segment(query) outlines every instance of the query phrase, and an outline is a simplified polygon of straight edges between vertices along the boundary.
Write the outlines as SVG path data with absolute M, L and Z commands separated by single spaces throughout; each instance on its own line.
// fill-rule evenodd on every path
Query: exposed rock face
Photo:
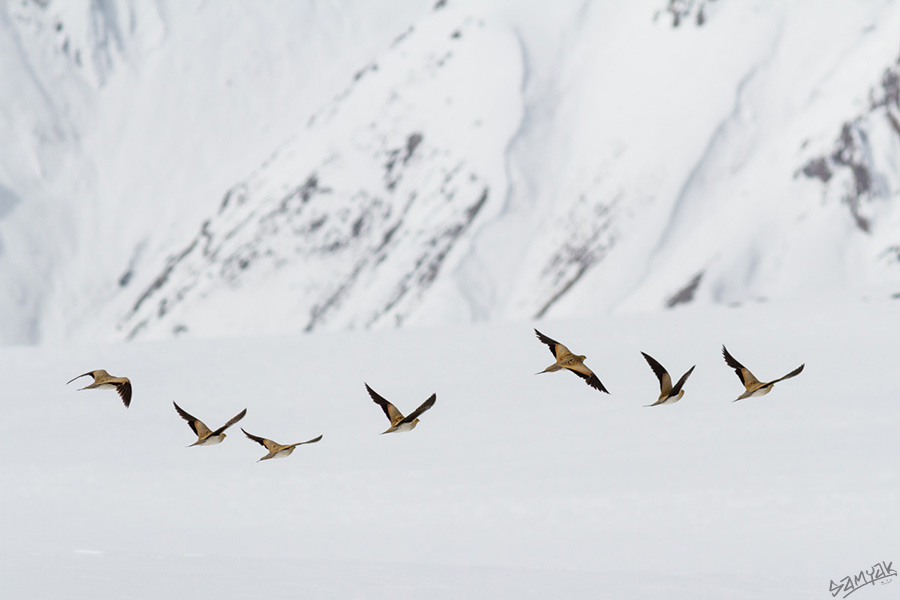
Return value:
M 219 210 L 204 222 L 190 243 L 170 257 L 155 279 L 141 292 L 118 326 L 128 340 L 149 332 L 191 332 L 190 313 L 208 297 L 249 294 L 260 281 L 280 280 L 277 299 L 261 300 L 261 306 L 290 306 L 290 323 L 303 322 L 302 330 L 311 331 L 324 326 L 364 328 L 383 323 L 399 326 L 418 305 L 444 267 L 461 238 L 467 235 L 491 199 L 492 182 L 484 167 L 465 155 L 468 144 L 491 144 L 480 133 L 479 120 L 487 120 L 502 97 L 486 85 L 482 97 L 464 111 L 446 111 L 447 123 L 419 123 L 421 129 L 405 129 L 416 117 L 410 106 L 419 102 L 418 94 L 439 92 L 449 101 L 472 90 L 454 88 L 459 62 L 478 49 L 461 47 L 457 39 L 477 41 L 485 26 L 468 19 L 446 22 L 421 34 L 412 28 L 396 39 L 387 57 L 358 72 L 350 86 L 310 120 L 305 132 L 279 150 L 253 176 L 234 185 L 223 197 Z M 488 60 L 479 61 L 489 78 L 491 70 L 508 66 Z M 261 324 L 277 315 L 262 308 L 254 318 Z M 403 75 L 416 81 L 397 90 L 392 84 Z M 349 132 L 344 139 L 332 139 L 333 129 Z M 457 128 L 454 138 L 445 133 L 448 126 Z
M 900 29 L 900 3 L 856 3 L 837 10 L 815 2 L 687 0 L 605 3 L 563 0 L 526 12 L 517 3 L 396 0 L 390 7 L 358 0 L 322 4 L 285 2 L 276 12 L 238 1 L 158 3 L 130 0 L 27 1 L 0 4 L 0 70 L 8 84 L 0 92 L 0 343 L 211 336 L 570 317 L 713 303 L 730 305 L 844 294 L 856 298 L 891 296 L 900 288 L 900 69 L 894 32 Z
M 868 111 L 844 122 L 829 154 L 810 159 L 800 171 L 805 177 L 819 179 L 826 188 L 826 196 L 839 198 L 840 202 L 846 204 L 857 227 L 864 232 L 870 232 L 874 215 L 873 204 L 890 196 L 894 189 L 890 183 L 892 165 L 888 164 L 871 143 L 872 130 L 877 130 L 880 135 L 894 138 L 896 143 L 900 143 L 900 67 L 895 65 L 885 70 L 880 82 L 869 93 L 869 107 Z

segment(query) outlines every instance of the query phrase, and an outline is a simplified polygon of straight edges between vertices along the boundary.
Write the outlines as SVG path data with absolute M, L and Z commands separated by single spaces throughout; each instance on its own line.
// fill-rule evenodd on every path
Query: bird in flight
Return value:
M 321 440 L 323 436 L 321 435 L 313 439 L 307 441 L 285 445 L 279 444 L 272 440 L 260 437 L 249 433 L 241 427 L 241 429 L 249 439 L 258 443 L 266 448 L 268 454 L 259 459 L 259 461 L 276 458 L 283 458 L 291 455 L 295 448 L 300 445 L 315 443 Z
M 78 376 L 70 380 L 66 385 L 82 377 L 89 376 L 93 377 L 93 382 L 87 386 L 78 390 L 93 389 L 115 389 L 118 394 L 121 398 L 126 408 L 130 406 L 132 395 L 132 387 L 130 381 L 127 377 L 116 377 L 109 374 L 104 370 L 99 369 Z
M 734 400 L 736 401 L 750 397 L 758 397 L 768 394 L 772 389 L 775 383 L 794 377 L 802 372 L 805 366 L 805 363 L 784 376 L 769 382 L 761 382 L 745 367 L 732 356 L 723 345 L 722 348 L 723 356 L 727 365 L 734 369 L 742 383 L 745 387 L 746 391 Z
M 673 387 L 670 375 L 660 363 L 646 353 L 642 352 L 641 353 L 659 380 L 660 386 L 660 394 L 656 402 L 648 406 L 653 406 L 669 404 L 673 404 L 679 401 L 683 396 L 685 392 L 682 388 L 696 366 L 693 366 L 685 373 L 682 376 Z
M 391 426 L 381 434 L 410 431 L 415 428 L 419 421 L 418 417 L 433 406 L 436 401 L 436 394 L 433 394 L 409 415 L 405 417 L 395 406 L 376 392 L 368 385 L 368 384 L 364 384 L 370 396 L 375 403 L 381 406 L 391 425 Z
M 188 424 L 192 430 L 198 437 L 197 441 L 189 446 L 207 446 L 221 443 L 226 437 L 225 431 L 230 427 L 242 419 L 246 415 L 247 409 L 243 410 L 221 427 L 214 431 L 212 431 L 200 420 L 186 412 L 173 401 L 175 408 L 178 413 Z
M 588 385 L 602 392 L 609 393 L 597 376 L 583 363 L 587 356 L 573 354 L 568 348 L 543 334 L 535 329 L 535 333 L 540 341 L 548 346 L 556 361 L 556 362 L 537 374 L 557 371 L 561 369 L 566 369 L 584 379 Z

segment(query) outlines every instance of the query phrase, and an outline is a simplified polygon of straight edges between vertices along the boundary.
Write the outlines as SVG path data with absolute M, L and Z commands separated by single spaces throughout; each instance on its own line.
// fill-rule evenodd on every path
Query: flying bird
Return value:
M 188 424 L 194 433 L 198 436 L 198 440 L 189 446 L 207 446 L 221 443 L 226 438 L 225 430 L 239 421 L 246 415 L 247 409 L 243 410 L 221 427 L 214 431 L 212 431 L 200 420 L 186 412 L 173 401 L 175 408 L 178 413 Z
M 285 445 L 278 444 L 272 440 L 253 435 L 242 428 L 241 429 L 249 439 L 263 445 L 269 453 L 258 460 L 260 461 L 275 458 L 281 458 L 289 456 L 297 446 L 306 444 L 315 443 L 322 439 L 322 435 L 308 441 Z
M 82 377 L 89 376 L 93 377 L 93 382 L 88 386 L 79 389 L 79 391 L 89 389 L 114 389 L 121 398 L 126 408 L 130 406 L 132 395 L 132 387 L 130 381 L 127 377 L 116 377 L 109 374 L 104 370 L 99 369 L 78 376 L 70 380 L 66 385 Z
M 802 372 L 806 363 L 800 365 L 799 367 L 782 377 L 769 382 L 761 382 L 745 367 L 732 356 L 723 345 L 722 348 L 723 356 L 728 366 L 734 369 L 742 383 L 746 387 L 746 391 L 738 397 L 735 401 L 750 397 L 758 397 L 768 394 L 771 390 L 775 383 L 794 377 Z
M 376 404 L 380 405 L 391 424 L 390 428 L 381 434 L 410 431 L 415 428 L 419 421 L 418 417 L 433 406 L 436 401 L 436 394 L 433 394 L 409 415 L 405 417 L 395 406 L 376 392 L 366 384 L 364 384 L 370 396 Z
M 584 379 L 588 385 L 602 392 L 609 393 L 597 376 L 583 363 L 587 356 L 573 354 L 568 348 L 543 334 L 535 329 L 535 333 L 540 341 L 548 346 L 556 361 L 555 363 L 539 373 L 554 372 L 562 369 L 566 369 Z
M 641 353 L 659 380 L 660 386 L 660 394 L 657 401 L 649 406 L 653 406 L 669 404 L 673 404 L 679 401 L 683 396 L 685 392 L 682 388 L 694 369 L 695 365 L 690 368 L 687 372 L 683 374 L 673 388 L 670 375 L 660 363 L 644 352 Z

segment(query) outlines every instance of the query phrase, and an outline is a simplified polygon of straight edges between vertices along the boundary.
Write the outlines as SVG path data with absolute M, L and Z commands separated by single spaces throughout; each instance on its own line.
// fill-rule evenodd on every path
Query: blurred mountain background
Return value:
M 677 310 L 682 305 L 839 301 L 851 303 L 900 295 L 900 2 L 665 0 L 573 2 L 431 0 L 296 2 L 93 0 L 0 0 L 0 344 L 103 341 L 395 327 Z

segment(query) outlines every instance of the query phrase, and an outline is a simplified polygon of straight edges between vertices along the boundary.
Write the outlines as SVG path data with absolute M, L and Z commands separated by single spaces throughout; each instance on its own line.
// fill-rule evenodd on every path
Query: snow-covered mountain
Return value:
M 662 310 L 689 302 L 735 304 L 765 300 L 886 297 L 900 292 L 900 65 L 900 3 L 882 0 L 828 5 L 812 0 L 590 2 L 430 1 L 253 4 L 118 0 L 42 1 L 0 2 L 0 137 L 0 339 L 7 343 L 81 339 L 126 339 L 376 327 Z

